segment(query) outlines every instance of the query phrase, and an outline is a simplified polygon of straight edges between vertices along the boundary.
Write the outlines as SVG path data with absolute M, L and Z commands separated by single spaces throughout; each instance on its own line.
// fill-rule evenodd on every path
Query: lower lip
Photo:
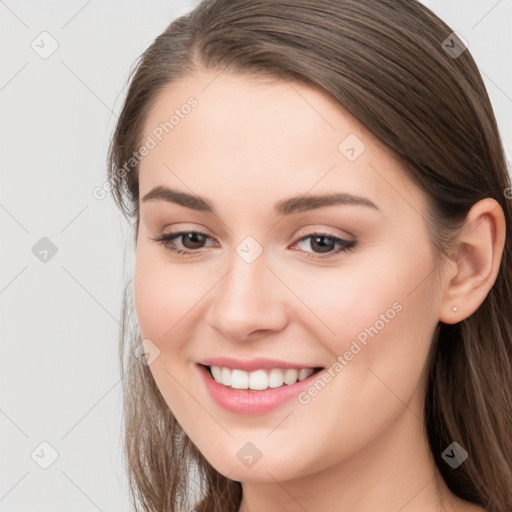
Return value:
M 198 365 L 199 370 L 205 383 L 207 389 L 214 401 L 223 408 L 231 412 L 244 415 L 261 414 L 277 408 L 286 402 L 292 399 L 309 386 L 312 381 L 317 377 L 319 372 L 314 373 L 303 381 L 299 381 L 291 385 L 286 385 L 276 388 L 267 388 L 266 390 L 258 391 L 247 389 L 242 390 L 232 389 L 216 382 L 210 374 L 208 369 L 202 365 Z

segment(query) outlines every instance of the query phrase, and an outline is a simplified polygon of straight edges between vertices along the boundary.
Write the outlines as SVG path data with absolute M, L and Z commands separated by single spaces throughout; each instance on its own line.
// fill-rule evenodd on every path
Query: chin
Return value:
M 258 459 L 255 451 L 252 460 L 248 454 L 252 449 L 248 447 L 244 449 L 228 450 L 218 454 L 208 454 L 203 452 L 203 454 L 208 461 L 214 468 L 218 472 L 231 480 L 243 482 L 275 483 L 275 481 L 285 481 L 290 480 L 304 476 L 311 472 L 311 466 L 305 467 L 303 460 L 301 465 L 296 462 L 300 460 L 300 449 L 298 449 L 296 456 L 280 453 L 277 446 L 272 455 L 261 454 L 261 458 Z M 229 453 L 233 453 L 233 456 L 225 457 Z

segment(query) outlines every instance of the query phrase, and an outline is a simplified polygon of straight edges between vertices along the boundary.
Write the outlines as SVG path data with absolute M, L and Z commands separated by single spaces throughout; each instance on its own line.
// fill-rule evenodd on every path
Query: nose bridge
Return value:
M 259 330 L 280 330 L 286 323 L 286 317 L 284 305 L 278 289 L 279 285 L 272 273 L 267 267 L 267 258 L 262 250 L 259 255 L 254 252 L 256 248 L 251 246 L 251 241 L 241 243 L 230 261 L 230 269 L 216 287 L 208 316 L 209 323 L 229 337 L 235 339 L 245 339 L 253 332 Z
M 244 318 L 247 319 L 258 311 L 263 312 L 265 302 L 269 303 L 270 297 L 270 290 L 268 290 L 268 277 L 269 271 L 266 267 L 266 259 L 263 254 L 253 261 L 246 260 L 237 253 L 232 259 L 231 270 L 226 276 L 224 281 L 221 285 L 219 291 L 218 301 L 222 302 L 226 308 L 225 314 L 234 318 L 238 316 L 240 320 Z
M 232 259 L 231 270 L 227 276 L 224 296 L 229 299 L 237 303 L 242 305 L 246 302 L 251 302 L 256 305 L 258 301 L 257 295 L 264 291 L 264 284 L 265 278 L 264 273 L 268 271 L 266 267 L 266 261 L 261 257 L 256 261 L 249 263 L 245 261 L 238 255 Z M 258 283 L 260 287 L 258 291 L 257 287 Z

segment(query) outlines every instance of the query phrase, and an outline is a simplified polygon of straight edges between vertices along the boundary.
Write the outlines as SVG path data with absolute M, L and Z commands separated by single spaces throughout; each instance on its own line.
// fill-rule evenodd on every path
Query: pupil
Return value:
M 314 236 L 316 237 L 312 237 L 311 245 L 314 250 L 315 248 L 315 244 L 320 250 L 316 252 L 328 252 L 334 249 L 334 240 L 326 236 Z M 326 239 L 330 241 L 327 244 L 323 243 L 322 244 L 322 240 L 326 241 Z
M 191 249 L 201 248 L 204 243 L 204 236 L 198 233 L 189 233 L 185 235 L 184 235 L 182 239 L 183 244 L 186 248 Z

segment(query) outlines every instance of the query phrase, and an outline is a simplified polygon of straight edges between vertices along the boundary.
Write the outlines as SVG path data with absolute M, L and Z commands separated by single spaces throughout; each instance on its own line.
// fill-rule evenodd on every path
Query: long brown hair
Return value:
M 142 146 L 142 128 L 153 102 L 163 88 L 198 69 L 258 75 L 312 85 L 331 96 L 394 152 L 412 179 L 424 191 L 429 201 L 428 222 L 436 258 L 443 258 L 473 203 L 490 196 L 502 206 L 507 223 L 505 247 L 497 280 L 476 313 L 454 325 L 439 323 L 431 350 L 429 382 L 425 402 L 426 431 L 435 462 L 449 488 L 459 497 L 484 507 L 490 512 L 512 511 L 512 209 L 505 192 L 511 190 L 504 153 L 490 101 L 475 62 L 449 27 L 425 7 L 413 0 L 216 0 L 202 2 L 189 14 L 174 20 L 140 57 L 130 77 L 130 86 L 108 151 L 109 177 L 114 199 L 127 218 L 134 218 L 137 237 L 139 213 L 138 164 L 132 153 Z M 195 481 L 200 483 L 201 501 L 195 505 L 197 511 L 236 512 L 241 503 L 242 485 L 219 474 L 201 455 L 175 420 L 154 382 L 150 370 L 131 354 L 140 340 L 140 333 L 133 326 L 133 301 L 127 285 L 123 309 L 123 328 L 121 334 L 121 365 L 125 396 L 124 413 L 125 454 L 134 505 L 148 512 L 185 510 Z M 471 454 L 457 469 L 452 469 L 440 456 L 455 439 Z

